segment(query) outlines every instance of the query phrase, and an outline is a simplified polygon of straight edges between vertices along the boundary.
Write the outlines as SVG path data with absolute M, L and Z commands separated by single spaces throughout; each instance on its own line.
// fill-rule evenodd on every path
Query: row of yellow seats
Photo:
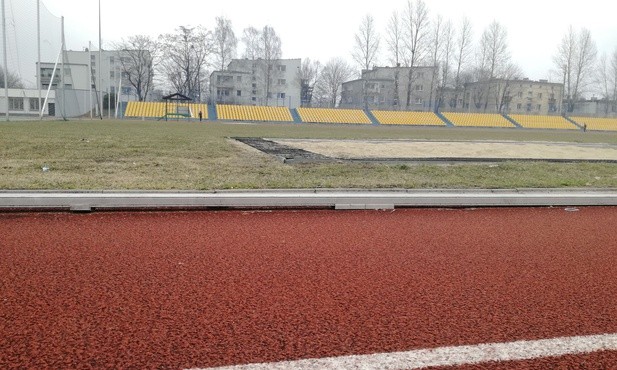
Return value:
M 217 105 L 217 114 L 219 119 L 226 120 L 249 121 L 285 122 L 292 122 L 293 120 L 290 112 L 287 108 L 283 107 L 246 106 L 234 105 Z
M 433 112 L 419 112 L 397 111 L 372 111 L 372 113 L 381 124 L 388 125 L 425 125 L 442 126 L 446 124 Z
M 160 117 L 164 115 L 165 109 L 165 103 L 149 102 L 130 102 L 127 107 L 127 111 L 125 115 L 131 117 Z
M 371 124 L 370 120 L 362 110 L 348 109 L 310 108 L 298 108 L 297 110 L 303 122 L 320 123 L 338 123 L 361 124 Z
M 208 116 L 207 107 L 205 104 L 190 103 L 183 103 L 179 104 L 171 103 L 168 104 L 160 102 L 129 102 L 125 114 L 126 117 L 138 117 L 159 118 L 164 116 L 167 112 L 172 113 L 176 113 L 178 107 L 189 107 L 192 118 L 198 118 L 200 110 L 202 113 L 202 117 L 206 120 Z
M 456 126 L 473 127 L 499 127 L 512 128 L 515 126 L 500 114 L 467 113 L 442 113 L 450 122 Z
M 574 121 L 581 125 L 587 125 L 587 130 L 615 131 L 617 131 L 617 118 L 603 118 L 581 117 L 569 117 Z
M 577 129 L 579 128 L 564 118 L 560 116 L 546 116 L 524 115 L 510 115 L 510 117 L 518 123 L 525 128 L 553 129 Z

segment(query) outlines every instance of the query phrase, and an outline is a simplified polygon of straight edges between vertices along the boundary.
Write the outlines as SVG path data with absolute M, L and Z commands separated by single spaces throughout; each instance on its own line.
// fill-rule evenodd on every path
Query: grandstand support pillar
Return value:
M 7 52 L 7 46 L 6 23 L 5 0 L 1 0 L 2 14 L 2 27 L 3 41 L 2 39 L 3 47 L 4 77 L 5 84 L 4 82 L 5 104 L 5 113 L 6 121 L 9 121 L 9 105 L 8 82 L 8 75 Z

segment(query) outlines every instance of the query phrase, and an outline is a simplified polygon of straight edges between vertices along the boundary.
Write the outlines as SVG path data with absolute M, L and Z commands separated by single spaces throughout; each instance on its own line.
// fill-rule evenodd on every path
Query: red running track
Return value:
M 617 208 L 582 208 L 577 213 L 558 208 L 519 208 L 515 209 L 356 211 L 193 212 L 189 213 L 0 214 L 0 368 L 127 368 L 176 369 L 412 350 L 437 347 L 612 333 L 617 333 Z M 617 352 L 605 352 L 489 365 L 495 368 L 617 368 Z M 487 364 L 460 368 L 487 368 Z

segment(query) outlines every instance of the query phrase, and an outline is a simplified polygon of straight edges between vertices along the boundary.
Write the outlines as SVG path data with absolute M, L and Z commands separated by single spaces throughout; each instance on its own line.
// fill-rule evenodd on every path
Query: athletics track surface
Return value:
M 324 211 L 116 213 L 71 214 L 67 213 L 0 213 L 0 368 L 115 368 L 160 369 L 204 368 L 242 364 L 418 350 L 445 347 L 609 334 L 614 343 L 617 327 L 617 208 L 591 207 L 572 212 L 559 208 L 526 208 L 447 210 L 431 209 L 398 209 L 394 211 Z M 611 350 L 519 361 L 480 363 L 455 369 L 566 368 L 586 369 L 617 368 L 617 346 Z

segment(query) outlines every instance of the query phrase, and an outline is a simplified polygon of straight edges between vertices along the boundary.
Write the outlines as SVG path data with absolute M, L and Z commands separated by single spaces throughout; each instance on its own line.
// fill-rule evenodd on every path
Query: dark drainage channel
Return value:
M 241 142 L 267 154 L 275 156 L 281 159 L 285 163 L 295 163 L 318 162 L 330 162 L 336 159 L 328 157 L 301 149 L 295 148 L 272 141 L 259 138 L 252 138 L 232 137 L 232 139 Z

